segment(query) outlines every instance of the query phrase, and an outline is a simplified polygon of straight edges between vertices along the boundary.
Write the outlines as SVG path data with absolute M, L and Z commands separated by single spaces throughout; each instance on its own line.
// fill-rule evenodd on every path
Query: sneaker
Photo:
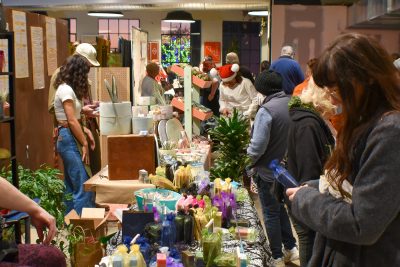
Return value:
M 272 266 L 275 267 L 285 267 L 285 262 L 283 258 L 276 258 L 278 259 L 273 259 L 272 262 Z
M 299 259 L 299 252 L 296 246 L 289 250 L 287 249 L 285 249 L 283 253 L 284 255 L 284 262 L 286 263 L 294 261 Z

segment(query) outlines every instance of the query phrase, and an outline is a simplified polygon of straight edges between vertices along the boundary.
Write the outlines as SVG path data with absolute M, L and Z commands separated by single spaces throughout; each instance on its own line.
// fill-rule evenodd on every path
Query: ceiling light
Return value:
M 164 21 L 174 23 L 194 23 L 195 21 L 192 16 L 189 12 L 181 11 L 170 11 L 172 12 L 168 12 L 166 18 L 163 19 Z
M 117 12 L 101 11 L 97 11 L 99 12 L 93 11 L 89 11 L 88 14 L 89 16 L 100 17 L 122 17 L 124 16 L 121 12 Z
M 253 16 L 268 16 L 269 14 L 270 13 L 266 10 L 262 11 L 252 11 L 248 12 L 248 15 Z

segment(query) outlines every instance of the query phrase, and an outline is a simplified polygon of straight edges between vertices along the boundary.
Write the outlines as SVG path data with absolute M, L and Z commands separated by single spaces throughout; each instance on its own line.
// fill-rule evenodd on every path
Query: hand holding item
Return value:
M 55 218 L 49 214 L 49 213 L 39 206 L 37 204 L 37 208 L 32 211 L 33 212 L 28 212 L 31 218 L 31 222 L 34 227 L 36 228 L 39 239 L 39 241 L 43 242 L 45 245 L 49 245 L 51 240 L 53 239 L 57 231 Z M 43 233 L 46 228 L 48 229 L 47 235 L 45 239 L 44 238 L 44 233 Z
M 95 104 L 90 104 L 82 107 L 82 111 L 85 116 L 95 118 L 95 117 L 99 117 L 98 106 Z
M 298 190 L 304 187 L 308 187 L 308 185 L 306 184 L 301 186 L 300 187 L 290 188 L 286 190 L 286 194 L 291 202 L 292 200 L 293 202 L 293 199 Z

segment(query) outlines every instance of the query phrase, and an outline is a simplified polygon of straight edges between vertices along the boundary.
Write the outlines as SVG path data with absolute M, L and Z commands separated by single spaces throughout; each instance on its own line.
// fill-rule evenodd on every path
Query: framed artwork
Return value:
M 147 50 L 148 58 L 148 62 L 150 62 L 154 60 L 158 62 L 160 61 L 159 52 L 159 42 L 157 41 L 149 41 L 148 44 Z
M 221 61 L 221 42 L 205 42 L 204 45 L 204 56 L 211 56 L 215 64 L 216 63 L 220 63 Z

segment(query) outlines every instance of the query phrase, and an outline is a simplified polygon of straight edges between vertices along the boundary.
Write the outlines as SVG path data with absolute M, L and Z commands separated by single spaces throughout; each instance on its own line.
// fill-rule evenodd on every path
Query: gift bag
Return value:
M 72 244 L 73 248 L 73 253 L 71 257 L 71 262 L 72 266 L 79 267 L 92 267 L 100 262 L 103 256 L 103 252 L 102 248 L 101 243 L 92 236 L 86 238 L 85 232 L 82 227 L 75 227 L 72 234 L 76 236 L 80 234 L 84 236 L 80 240 L 77 238 L 78 241 L 76 243 Z

